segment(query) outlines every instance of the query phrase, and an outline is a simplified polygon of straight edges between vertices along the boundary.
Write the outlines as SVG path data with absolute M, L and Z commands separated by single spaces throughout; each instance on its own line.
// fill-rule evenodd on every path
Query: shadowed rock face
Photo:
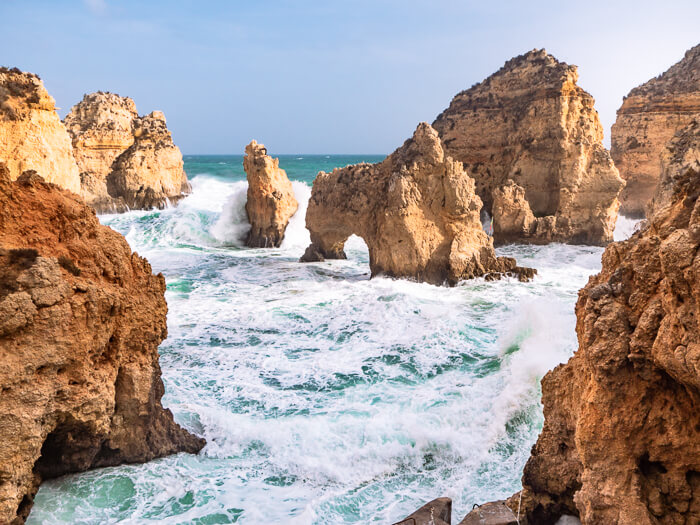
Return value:
M 534 274 L 516 267 L 514 258 L 496 258 L 491 239 L 484 232 L 480 221 L 481 201 L 474 191 L 474 181 L 466 173 L 461 163 L 446 155 L 436 131 L 427 124 L 421 123 L 412 138 L 379 164 L 360 164 L 337 169 L 330 173 L 320 172 L 314 182 L 306 217 L 306 223 L 312 242 L 301 261 L 345 258 L 344 243 L 351 234 L 361 236 L 369 247 L 371 275 L 383 274 L 396 277 L 405 277 L 436 284 L 454 284 L 460 280 L 481 276 L 491 277 L 506 272 L 517 272 L 524 280 Z
M 79 171 L 72 153 L 70 138 L 56 111 L 54 99 L 48 94 L 41 81 L 35 74 L 21 72 L 17 69 L 0 68 L 0 161 L 5 163 L 13 176 L 17 177 L 25 170 L 35 170 L 45 179 L 75 193 L 80 193 L 80 182 Z
M 253 141 L 245 148 L 244 168 L 247 174 L 248 185 L 246 210 L 251 227 L 246 244 L 250 247 L 279 247 L 283 240 L 285 231 L 290 219 L 298 209 L 298 203 L 294 195 L 291 183 L 284 170 L 279 168 L 279 160 L 268 156 L 265 146 Z
M 122 212 L 132 208 L 147 209 L 164 207 L 169 203 L 175 203 L 191 190 L 184 171 L 182 156 L 179 149 L 174 145 L 163 114 L 157 111 L 139 118 L 133 99 L 110 93 L 98 92 L 84 96 L 83 100 L 74 106 L 66 117 L 65 123 L 72 138 L 73 150 L 80 169 L 82 196 L 99 212 Z
M 13 183 L 5 167 L 0 165 L 0 363 L 0 523 L 22 523 L 31 509 L 34 495 L 41 480 L 91 468 L 144 461 L 181 451 L 197 453 L 205 443 L 178 426 L 160 401 L 164 391 L 158 360 L 158 345 L 166 336 L 165 282 L 162 275 L 153 275 L 148 262 L 132 252 L 122 235 L 98 223 L 94 211 L 75 195 L 46 183 L 33 172 L 26 172 Z
M 562 242 L 601 245 L 611 242 L 619 204 L 617 198 L 624 184 L 602 143 L 603 131 L 591 96 L 576 84 L 578 76 L 576 67 L 560 62 L 543 50 L 535 50 L 509 61 L 498 71 L 482 82 L 455 96 L 450 105 L 433 123 L 443 142 L 446 154 L 463 163 L 467 171 L 475 180 L 477 193 L 496 220 L 497 210 L 493 209 L 494 193 L 511 180 L 523 189 L 525 199 L 534 217 L 545 219 L 546 225 L 529 231 L 500 230 L 494 233 L 495 242 L 521 241 L 535 243 Z
M 664 154 L 662 181 L 646 226 L 627 241 L 610 244 L 603 255 L 603 269 L 581 290 L 576 308 L 579 349 L 569 362 L 548 373 L 542 381 L 545 424 L 524 471 L 522 506 L 530 524 L 553 524 L 562 513 L 579 515 L 584 524 L 700 524 L 700 262 L 700 123 L 694 121 L 676 135 Z M 509 502 L 511 509 L 518 505 L 517 494 Z
M 634 217 L 644 217 L 645 208 L 655 193 L 662 171 L 661 159 L 668 141 L 680 130 L 700 115 L 700 44 L 686 52 L 684 58 L 661 75 L 632 90 L 624 99 L 622 106 L 618 109 L 616 123 L 612 126 L 611 143 L 611 155 L 627 184 L 621 195 L 621 213 Z

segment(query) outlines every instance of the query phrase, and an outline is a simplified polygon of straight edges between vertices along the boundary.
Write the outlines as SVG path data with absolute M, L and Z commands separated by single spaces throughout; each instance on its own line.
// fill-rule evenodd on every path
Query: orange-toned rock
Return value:
M 627 184 L 621 195 L 621 213 L 634 217 L 644 217 L 645 208 L 654 194 L 662 172 L 661 157 L 667 143 L 675 133 L 700 115 L 700 44 L 685 52 L 685 57 L 662 74 L 635 88 L 625 97 L 622 106 L 618 109 L 616 123 L 612 126 L 611 153 L 616 165 Z
M 312 241 L 301 261 L 345 258 L 344 243 L 352 233 L 363 238 L 368 247 L 372 276 L 383 274 L 390 276 L 410 278 L 436 284 L 456 284 L 459 280 L 482 276 L 492 277 L 504 273 L 513 273 L 525 280 L 533 275 L 532 270 L 518 268 L 513 258 L 496 257 L 491 239 L 484 232 L 480 221 L 481 201 L 474 189 L 474 180 L 468 176 L 461 163 L 446 155 L 436 131 L 429 124 L 421 123 L 412 138 L 379 164 L 360 164 L 336 169 L 329 173 L 320 172 L 314 181 L 305 221 Z
M 0 162 L 5 162 L 13 176 L 18 176 L 25 170 L 34 170 L 47 180 L 75 193 L 80 193 L 80 180 L 78 167 L 72 153 L 70 138 L 56 111 L 54 99 L 48 94 L 39 77 L 33 74 L 0 67 Z
M 164 391 L 158 360 L 158 345 L 166 336 L 165 282 L 162 275 L 153 275 L 149 263 L 131 251 L 123 236 L 99 223 L 94 212 L 77 196 L 45 182 L 33 172 L 26 172 L 13 183 L 5 167 L 0 164 L 0 363 L 0 523 L 22 524 L 30 509 L 40 481 L 89 468 L 144 461 L 181 451 L 197 453 L 205 443 L 178 426 L 160 401 Z
M 559 61 L 542 50 L 535 50 L 510 60 L 498 71 L 480 83 L 456 95 L 449 106 L 433 123 L 441 138 L 447 154 L 464 163 L 467 172 L 475 179 L 477 192 L 489 213 L 493 212 L 494 222 L 499 222 L 493 204 L 493 193 L 511 180 L 524 190 L 524 197 L 535 218 L 544 219 L 547 227 L 524 232 L 518 224 L 515 230 L 505 229 L 511 219 L 500 221 L 503 228 L 494 233 L 495 243 L 515 241 L 538 243 L 560 242 L 603 245 L 611 241 L 619 205 L 617 197 L 624 184 L 602 142 L 603 132 L 592 97 L 577 84 L 577 68 Z
M 298 208 L 298 203 L 294 195 L 291 183 L 283 169 L 279 168 L 279 159 L 273 159 L 268 155 L 265 147 L 254 140 L 245 147 L 244 168 L 246 172 L 248 184 L 246 210 L 251 227 L 246 243 L 250 247 L 279 247 L 284 239 L 284 234 L 289 221 Z

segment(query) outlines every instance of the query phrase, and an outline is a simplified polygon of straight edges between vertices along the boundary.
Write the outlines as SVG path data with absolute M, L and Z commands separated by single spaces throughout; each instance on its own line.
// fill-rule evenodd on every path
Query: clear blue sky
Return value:
M 176 142 L 186 154 L 207 153 L 242 154 L 244 145 L 253 138 L 265 143 L 272 153 L 389 153 L 411 134 L 419 120 L 431 122 L 456 93 L 485 78 L 513 56 L 541 46 L 560 59 L 579 66 L 580 85 L 596 98 L 608 142 L 609 130 L 623 97 L 631 88 L 660 73 L 681 58 L 685 50 L 700 42 L 700 1 L 603 1 L 573 2 L 417 0 L 278 1 L 132 0 L 0 0 L 0 31 L 3 39 L 2 64 L 38 73 L 61 108 L 61 116 L 87 92 L 106 90 L 133 97 L 141 114 L 163 109 Z

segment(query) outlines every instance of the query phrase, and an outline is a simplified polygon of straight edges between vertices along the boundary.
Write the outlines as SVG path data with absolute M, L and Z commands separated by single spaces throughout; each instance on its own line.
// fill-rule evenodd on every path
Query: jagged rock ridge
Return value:
M 577 68 L 559 61 L 544 50 L 534 50 L 510 60 L 498 71 L 480 83 L 456 95 L 447 109 L 439 115 L 433 124 L 443 142 L 446 154 L 464 163 L 466 170 L 476 180 L 476 191 L 500 228 L 493 233 L 496 243 L 515 241 L 535 243 L 563 242 L 602 245 L 611 241 L 619 205 L 617 197 L 624 184 L 602 142 L 603 131 L 591 96 L 576 84 L 578 77 Z M 496 216 L 499 210 L 493 208 L 495 193 L 510 181 L 523 189 L 524 199 L 520 204 L 523 214 L 531 213 L 536 220 L 530 230 L 508 229 L 509 221 Z

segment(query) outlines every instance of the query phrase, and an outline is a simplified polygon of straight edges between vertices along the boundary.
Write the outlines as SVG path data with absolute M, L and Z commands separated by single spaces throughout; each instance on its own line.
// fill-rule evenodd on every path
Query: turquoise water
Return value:
M 379 157 L 297 155 L 281 157 L 300 204 L 280 249 L 246 249 L 241 244 L 248 227 L 244 210 L 246 186 L 241 156 L 189 156 L 184 159 L 194 192 L 173 209 L 101 217 L 102 222 L 125 234 L 130 244 L 166 277 L 169 337 L 159 348 L 166 392 L 164 402 L 179 423 L 208 440 L 199 456 L 181 454 L 144 464 L 102 469 L 48 481 L 40 489 L 28 524 L 159 523 L 167 524 L 262 523 L 328 524 L 345 523 L 393 523 L 436 496 L 452 496 L 455 523 L 477 502 L 508 496 L 518 489 L 521 471 L 542 424 L 539 381 L 547 370 L 567 359 L 576 348 L 574 306 L 578 289 L 599 269 L 601 248 L 562 246 L 509 246 L 499 250 L 540 271 L 532 283 L 470 281 L 453 288 L 383 278 L 369 279 L 367 247 L 357 237 L 348 240 L 348 260 L 305 264 L 296 262 L 310 241 L 302 219 L 316 171 Z

